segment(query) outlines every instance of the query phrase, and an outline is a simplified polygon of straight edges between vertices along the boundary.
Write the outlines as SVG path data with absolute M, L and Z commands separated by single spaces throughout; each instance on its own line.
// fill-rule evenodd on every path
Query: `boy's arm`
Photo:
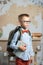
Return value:
M 14 35 L 14 36 L 11 42 L 10 46 L 12 49 L 16 49 L 17 51 L 18 47 L 16 44 L 16 42 L 18 39 L 19 34 L 20 36 L 20 32 L 18 30 Z
M 17 41 L 20 34 L 20 33 L 21 32 L 17 31 L 14 36 L 10 45 L 11 48 L 16 50 L 21 49 L 19 50 L 25 51 L 26 49 L 26 45 L 24 45 L 22 46 L 23 45 L 18 46 L 18 42 L 19 43 L 18 41 L 16 46 L 16 41 Z M 22 41 L 20 39 L 19 41 L 22 43 Z
M 35 56 L 33 49 L 32 41 L 31 40 L 30 49 L 30 60 L 33 61 L 34 61 L 34 54 Z
M 30 55 L 30 59 L 31 63 L 34 63 L 34 54 L 33 47 L 31 45 Z

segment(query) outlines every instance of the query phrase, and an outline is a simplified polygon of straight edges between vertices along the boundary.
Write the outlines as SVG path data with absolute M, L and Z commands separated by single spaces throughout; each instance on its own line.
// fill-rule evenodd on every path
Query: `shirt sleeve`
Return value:
M 10 46 L 12 49 L 16 49 L 17 50 L 19 48 L 17 47 L 19 46 L 15 45 L 19 35 L 20 35 L 19 31 L 17 31 L 14 35 L 14 36 L 11 42 Z
M 30 56 L 34 56 L 34 53 L 33 48 L 34 47 L 30 46 Z
M 32 41 L 31 39 L 30 50 L 30 56 L 34 56 L 35 55 L 33 49 Z

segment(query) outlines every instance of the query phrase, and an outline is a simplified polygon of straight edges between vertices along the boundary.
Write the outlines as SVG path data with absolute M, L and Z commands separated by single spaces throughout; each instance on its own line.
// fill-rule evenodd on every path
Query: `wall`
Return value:
M 16 25 L 18 25 L 19 23 L 17 18 L 18 18 L 18 15 L 22 13 L 27 13 L 30 14 L 30 18 L 31 18 L 31 23 L 29 24 L 30 25 L 29 28 L 32 34 L 32 32 L 35 32 L 36 33 L 36 32 L 42 33 L 42 27 L 43 25 L 42 25 L 42 22 L 43 22 L 43 7 L 42 6 L 34 5 L 31 4 L 30 6 L 29 4 L 25 4 L 25 2 L 24 3 L 22 3 L 22 5 L 19 5 L 21 2 L 19 2 L 19 4 L 18 3 L 16 4 L 16 3 L 11 6 L 8 11 L 6 11 L 6 13 L 0 16 L 0 29 L 2 29 L 2 32 L 3 32 L 2 37 L 0 38 L 2 40 L 4 39 L 5 40 L 5 39 L 8 39 L 9 33 L 8 32 L 10 32 L 10 30 L 14 29 Z M 2 46 L 4 50 L 4 43 L 3 42 L 0 42 L 0 46 Z M 6 10 L 7 7 L 4 10 Z M 5 44 L 5 47 L 6 47 L 6 44 Z M 25 5 L 27 5 L 25 6 Z M 26 1 L 26 0 L 25 0 Z M 18 1 L 17 2 L 18 2 Z M 28 2 L 27 2 L 28 3 Z M 25 5 L 24 4 L 25 4 Z M 19 6 L 18 6 L 19 5 Z

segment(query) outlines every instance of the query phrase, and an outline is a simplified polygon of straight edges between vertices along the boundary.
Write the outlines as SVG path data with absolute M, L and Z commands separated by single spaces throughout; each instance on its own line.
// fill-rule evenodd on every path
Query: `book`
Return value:
M 18 41 L 17 46 L 21 46 L 22 44 L 22 46 L 27 45 L 22 41 Z
M 23 56 L 24 51 L 23 51 L 19 49 L 17 50 L 12 53 L 16 54 L 14 55 L 20 58 L 21 56 L 22 54 Z M 26 44 L 22 41 L 18 41 L 17 46 L 21 46 L 22 44 L 22 46 Z

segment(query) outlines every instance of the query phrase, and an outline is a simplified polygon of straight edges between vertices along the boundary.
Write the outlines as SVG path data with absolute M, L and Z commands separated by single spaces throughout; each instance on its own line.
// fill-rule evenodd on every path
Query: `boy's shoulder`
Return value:
M 14 29 L 19 30 L 21 29 L 21 26 L 18 26 Z
M 15 32 L 21 29 L 21 26 L 16 26 L 15 29 L 14 29 L 10 32 Z

